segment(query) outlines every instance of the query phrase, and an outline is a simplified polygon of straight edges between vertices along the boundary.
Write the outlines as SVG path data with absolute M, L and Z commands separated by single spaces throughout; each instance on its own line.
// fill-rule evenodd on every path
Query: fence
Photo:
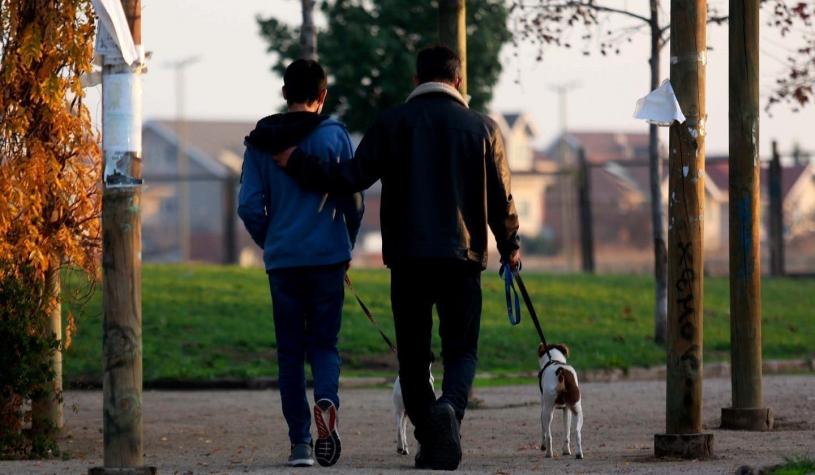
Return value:
M 647 273 L 653 270 L 653 243 L 651 223 L 648 162 L 643 160 L 592 163 L 590 156 L 549 173 L 553 180 L 543 193 L 544 209 L 540 232 L 524 238 L 525 266 L 560 271 Z M 776 150 L 774 157 L 762 165 L 761 245 L 763 270 L 772 275 L 815 273 L 815 174 L 807 156 L 781 157 Z M 710 274 L 724 274 L 728 273 L 729 214 L 727 157 L 711 156 L 706 162 L 705 245 L 705 271 Z M 667 179 L 661 183 L 664 216 L 667 220 Z
M 653 246 L 651 223 L 648 162 L 644 160 L 594 162 L 587 156 L 555 169 L 513 175 L 513 190 L 517 200 L 525 192 L 536 213 L 528 213 L 528 202 L 519 206 L 521 221 L 525 267 L 567 272 L 590 271 L 609 273 L 651 273 L 653 268 Z M 143 257 L 145 261 L 174 262 L 190 260 L 247 265 L 261 265 L 261 252 L 249 237 L 236 215 L 239 176 L 191 175 L 182 180 L 176 175 L 147 175 L 142 199 L 143 221 Z M 781 157 L 777 152 L 774 160 L 767 160 L 762 169 L 762 266 L 765 273 L 815 273 L 815 168 L 804 155 Z M 707 161 L 705 223 L 706 273 L 725 274 L 728 270 L 728 221 L 727 158 L 711 156 Z M 356 265 L 381 266 L 379 229 L 379 189 L 375 188 L 366 193 L 366 215 L 355 255 Z M 664 214 L 667 220 L 667 181 L 662 182 Z M 189 195 L 188 212 L 181 213 L 183 192 Z M 183 245 L 181 236 L 189 236 L 187 246 Z

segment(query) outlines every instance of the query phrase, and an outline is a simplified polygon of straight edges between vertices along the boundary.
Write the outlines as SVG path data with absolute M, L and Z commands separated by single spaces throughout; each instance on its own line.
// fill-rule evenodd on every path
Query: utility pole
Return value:
M 438 27 L 440 43 L 450 48 L 458 54 L 461 60 L 462 67 L 461 70 L 462 81 L 460 89 L 461 94 L 466 98 L 467 96 L 467 48 L 466 25 L 466 0 L 439 0 L 439 20 Z
M 185 117 L 185 72 L 187 67 L 199 61 L 199 57 L 189 57 L 167 63 L 168 67 L 173 68 L 175 77 L 176 112 L 176 154 L 178 182 L 177 194 L 178 200 L 178 234 L 180 254 L 180 260 L 184 262 L 189 261 L 191 256 L 190 249 L 190 216 L 191 212 L 189 184 L 189 163 L 187 151 L 187 140 L 188 132 Z
M 591 198 L 591 172 L 586 159 L 584 147 L 581 147 L 578 152 L 578 190 L 581 254 L 582 271 L 586 273 L 595 273 L 595 268 Z
M 705 132 L 706 20 L 707 0 L 671 0 L 671 80 L 686 121 L 681 124 L 675 121 L 670 129 L 668 267 L 668 299 L 666 433 L 654 435 L 655 455 L 659 457 L 702 458 L 710 457 L 713 452 L 713 434 L 702 433 L 703 327 L 703 231 Z
M 770 262 L 770 272 L 772 276 L 779 277 L 785 275 L 785 258 L 783 228 L 784 230 L 783 207 L 782 184 L 782 174 L 783 172 L 780 161 L 780 154 L 778 150 L 777 141 L 772 141 L 772 157 L 768 171 L 769 185 L 769 214 Z
M 655 304 L 654 311 L 654 341 L 659 344 L 665 344 L 666 340 L 667 312 L 667 253 L 664 224 L 664 217 L 661 186 L 663 174 L 662 160 L 659 154 L 657 124 L 649 124 L 649 183 L 652 230 L 654 249 Z M 655 90 L 659 86 L 660 63 L 660 56 L 662 32 L 659 22 L 659 0 L 650 0 L 650 15 L 649 19 L 650 39 L 650 91 Z
M 155 474 L 155 468 L 144 467 L 142 431 L 142 329 L 141 306 L 141 223 L 140 208 L 142 175 L 141 136 L 141 64 L 127 65 L 120 54 L 106 54 L 103 61 L 102 80 L 103 102 L 103 144 L 104 160 L 102 225 L 103 239 L 103 412 L 104 466 L 90 469 L 89 474 Z M 133 40 L 137 48 L 141 50 L 141 0 L 121 0 Z
M 759 120 L 759 0 L 730 0 L 729 11 L 729 238 L 732 406 L 721 410 L 721 427 L 727 429 L 767 431 L 773 428 L 773 417 L 771 409 L 763 407 L 762 374 L 761 320 L 760 195 Z
M 317 59 L 317 36 L 313 16 L 315 0 L 301 0 L 302 20 L 300 35 L 301 58 L 315 60 Z

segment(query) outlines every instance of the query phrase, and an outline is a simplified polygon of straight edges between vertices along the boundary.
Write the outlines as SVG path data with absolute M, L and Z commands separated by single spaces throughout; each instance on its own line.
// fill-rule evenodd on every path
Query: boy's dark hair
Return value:
M 416 75 L 419 83 L 423 83 L 433 81 L 441 81 L 451 83 L 455 82 L 461 75 L 462 64 L 460 58 L 454 51 L 447 47 L 442 45 L 437 45 L 422 49 L 418 54 L 416 62 Z
M 322 92 L 327 89 L 327 77 L 325 71 L 317 61 L 304 59 L 297 59 L 288 66 L 284 74 L 284 84 L 287 103 L 309 103 L 317 100 Z

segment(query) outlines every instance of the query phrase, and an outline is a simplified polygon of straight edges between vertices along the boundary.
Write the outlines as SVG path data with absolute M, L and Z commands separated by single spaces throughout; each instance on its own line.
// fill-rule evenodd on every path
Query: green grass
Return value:
M 265 274 L 261 270 L 199 265 L 144 265 L 142 282 L 144 375 L 146 381 L 170 378 L 201 380 L 229 377 L 244 378 L 276 375 L 275 340 L 268 286 Z M 525 279 L 540 315 L 549 342 L 566 342 L 572 349 L 571 363 L 580 368 L 624 368 L 665 364 L 664 351 L 651 341 L 653 294 L 651 279 L 646 276 L 606 276 L 525 274 Z M 815 343 L 812 303 L 815 292 L 815 280 L 764 279 L 763 284 L 763 334 L 765 359 L 800 358 L 810 356 Z M 507 321 L 502 281 L 490 270 L 482 276 L 484 295 L 479 370 L 503 378 L 514 373 L 535 370 L 537 337 L 525 309 L 521 325 L 512 328 Z M 355 300 L 347 294 L 340 343 L 345 375 L 391 374 L 396 361 L 360 311 Z M 77 315 L 78 330 L 65 357 L 65 377 L 70 380 L 101 378 L 101 285 Z M 728 282 L 723 278 L 705 279 L 705 361 L 728 360 L 729 343 Z M 393 335 L 389 298 L 389 273 L 384 270 L 355 270 L 351 272 L 354 285 L 388 334 Z M 76 276 L 66 278 L 66 291 L 77 288 Z
M 796 458 L 787 459 L 785 463 L 775 467 L 772 467 L 768 473 L 771 475 L 806 475 L 815 474 L 815 459 L 807 458 Z

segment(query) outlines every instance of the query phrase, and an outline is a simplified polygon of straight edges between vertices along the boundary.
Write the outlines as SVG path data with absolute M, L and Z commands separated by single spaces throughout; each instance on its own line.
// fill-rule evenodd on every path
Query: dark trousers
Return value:
M 431 308 L 435 305 L 438 313 L 444 371 L 442 394 L 439 400 L 449 403 L 454 409 L 460 421 L 464 416 L 469 392 L 475 375 L 482 300 L 480 281 L 481 270 L 480 266 L 460 261 L 428 259 L 391 265 L 391 296 L 397 341 L 400 383 L 407 413 L 416 428 L 415 436 L 421 444 L 427 437 L 427 428 L 430 410 L 436 399 L 429 381 L 429 370 L 433 321 Z
M 310 432 L 311 412 L 306 393 L 305 360 L 309 360 L 314 381 L 314 400 L 329 399 L 339 408 L 338 386 L 340 359 L 337 347 L 344 295 L 345 263 L 328 266 L 276 269 L 268 272 L 273 305 L 282 409 L 289 428 L 289 437 L 292 444 L 313 442 Z

